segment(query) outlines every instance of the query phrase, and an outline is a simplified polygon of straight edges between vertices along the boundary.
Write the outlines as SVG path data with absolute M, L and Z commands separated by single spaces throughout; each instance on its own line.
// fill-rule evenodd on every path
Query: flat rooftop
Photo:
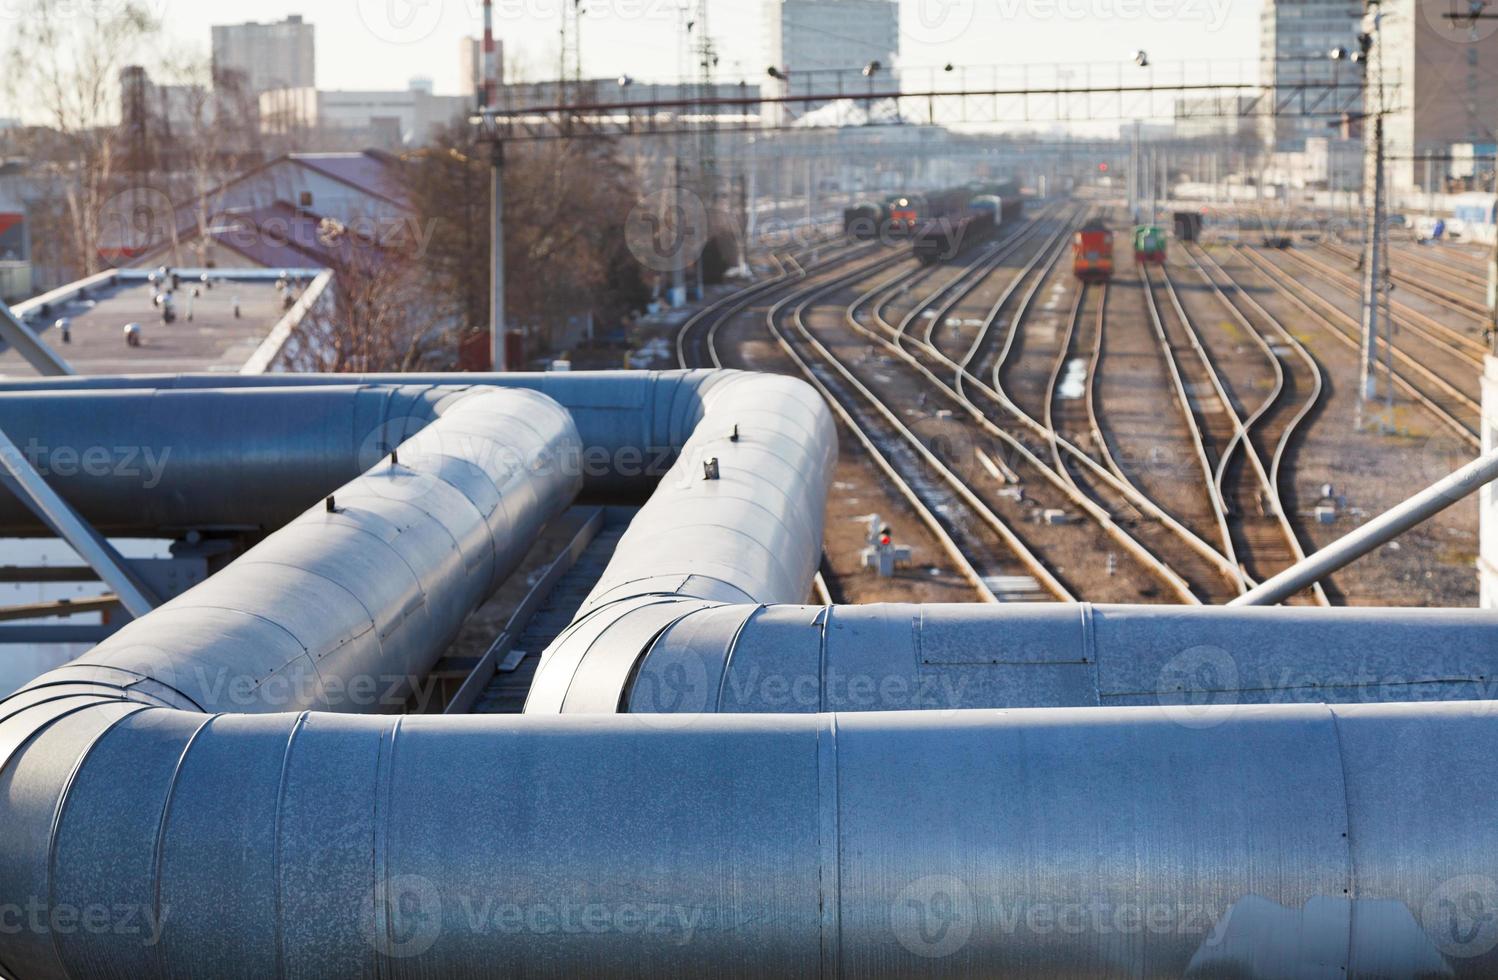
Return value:
M 168 325 L 152 302 L 158 287 L 128 273 L 117 282 L 86 288 L 85 298 L 64 298 L 51 302 L 45 320 L 37 313 L 40 297 L 16 308 L 18 312 L 32 311 L 31 325 L 47 325 L 40 337 L 81 375 L 238 372 L 286 314 L 286 306 L 276 286 L 276 277 L 232 278 L 233 272 L 222 272 L 209 289 L 196 283 L 199 295 L 192 297 L 193 284 L 185 273 L 173 299 L 177 319 Z M 0 376 L 32 377 L 38 374 L 13 348 L 0 353 Z M 128 347 L 123 328 L 132 322 L 141 324 L 143 340 L 140 347 Z M 71 319 L 71 343 L 64 344 L 60 332 L 51 325 L 61 316 Z M 294 281 L 304 290 L 310 279 L 303 275 Z M 237 299 L 240 317 L 233 315 Z M 64 297 L 77 289 L 58 292 Z

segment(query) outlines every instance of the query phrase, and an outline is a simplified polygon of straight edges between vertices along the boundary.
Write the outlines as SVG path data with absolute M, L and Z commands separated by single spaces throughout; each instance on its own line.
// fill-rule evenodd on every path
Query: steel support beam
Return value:
M 114 625 L 84 626 L 62 625 L 18 625 L 14 626 L 0 626 L 0 647 L 19 645 L 93 644 L 101 643 L 117 632 L 119 627 Z
M 1318 582 L 1450 507 L 1498 478 L 1498 450 L 1481 457 L 1351 533 L 1266 581 L 1256 588 L 1230 602 L 1228 606 L 1260 606 L 1277 604 Z
M 0 483 L 4 484 L 62 539 L 66 541 L 115 593 L 128 612 L 136 618 L 146 616 L 159 602 L 147 586 L 139 580 L 123 557 L 55 492 L 5 433 L 0 428 Z
M 112 610 L 120 606 L 118 597 L 110 595 L 76 599 L 63 599 L 12 606 L 0 607 L 0 622 L 18 622 L 38 619 L 63 618 Z
M 71 376 L 76 373 L 71 366 L 46 344 L 19 319 L 15 315 L 7 305 L 0 303 L 0 338 L 18 351 L 34 369 L 44 376 Z

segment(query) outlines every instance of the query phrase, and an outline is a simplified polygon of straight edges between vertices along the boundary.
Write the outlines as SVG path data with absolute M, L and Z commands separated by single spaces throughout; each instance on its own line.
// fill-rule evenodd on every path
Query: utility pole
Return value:
M 808 226 L 814 226 L 816 217 L 816 200 L 815 185 L 817 177 L 815 163 L 811 149 L 808 145 L 803 144 L 805 171 L 804 175 L 806 192 L 805 213 L 805 219 Z
M 1365 148 L 1364 195 L 1365 230 L 1362 260 L 1361 333 L 1361 405 L 1373 402 L 1377 396 L 1378 342 L 1382 333 L 1392 359 L 1392 338 L 1389 334 L 1385 314 L 1387 281 L 1386 252 L 1387 235 L 1384 142 L 1384 100 L 1381 47 L 1379 43 L 1380 21 L 1379 0 L 1366 0 L 1364 29 L 1358 37 L 1364 101 L 1362 112 L 1365 123 Z M 1389 409 L 1393 403 L 1392 361 L 1387 394 Z M 1376 67 L 1371 64 L 1374 57 L 1379 61 Z
M 493 0 L 484 0 L 483 13 L 482 66 L 482 77 L 479 94 L 480 109 L 497 106 L 500 75 L 496 42 L 493 30 Z
M 716 70 L 718 59 L 708 20 L 709 7 L 708 0 L 698 0 L 695 21 L 699 100 L 698 115 L 699 136 L 697 149 L 698 163 L 699 191 L 709 225 L 704 242 L 712 241 L 712 221 L 722 203 L 718 155 L 717 129 L 715 111 L 709 104 L 716 94 Z M 697 262 L 696 289 L 699 300 L 706 295 L 705 264 L 700 255 Z
M 1490 348 L 1494 354 L 1498 356 L 1498 227 L 1495 227 L 1495 233 L 1494 244 L 1489 256 L 1488 273 L 1487 301 L 1489 310 L 1489 323 L 1487 331 Z
M 662 225 L 668 232 L 668 239 L 677 250 L 672 266 L 672 284 L 670 294 L 670 304 L 674 307 L 683 306 L 686 301 L 685 271 L 687 259 L 681 248 L 685 236 L 682 226 L 684 211 L 681 200 L 684 164 L 679 152 L 679 141 L 678 152 L 673 161 L 672 170 L 672 193 L 666 197 L 669 212 Z
M 491 286 L 490 309 L 491 357 L 492 369 L 497 372 L 509 371 L 513 366 L 508 363 L 506 344 L 505 280 L 503 188 L 504 143 L 496 134 L 491 145 Z
M 498 372 L 509 370 L 506 342 L 505 280 L 503 190 L 504 146 L 496 131 L 491 144 L 491 266 L 490 313 L 491 369 Z M 484 1 L 483 70 L 479 124 L 484 125 L 483 109 L 496 109 L 498 101 L 499 69 L 493 27 L 492 0 Z
M 563 20 L 560 33 L 559 100 L 561 105 L 572 105 L 578 103 L 582 79 L 581 54 L 581 0 L 563 0 L 562 7 Z
M 1139 204 L 1140 192 L 1142 185 L 1140 135 L 1140 121 L 1136 119 L 1133 124 L 1129 173 L 1128 206 L 1131 222 L 1137 223 L 1139 216 Z

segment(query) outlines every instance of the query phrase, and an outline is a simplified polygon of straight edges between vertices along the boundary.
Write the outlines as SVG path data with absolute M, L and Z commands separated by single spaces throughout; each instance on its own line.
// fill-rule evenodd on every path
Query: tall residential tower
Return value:
M 1359 0 L 1265 0 L 1261 13 L 1260 54 L 1260 83 L 1284 89 L 1301 83 L 1356 82 L 1359 69 L 1350 61 L 1333 61 L 1329 53 L 1337 47 L 1356 52 L 1361 19 Z M 1307 139 L 1335 137 L 1334 121 L 1323 117 L 1305 117 L 1289 114 L 1263 118 L 1262 135 L 1267 149 L 1274 152 L 1304 152 Z
M 893 0 L 766 0 L 767 64 L 788 75 L 789 81 L 782 86 L 786 94 L 837 93 L 840 85 L 852 97 L 862 90 L 859 71 L 875 61 L 883 67 L 884 88 L 893 85 L 893 67 L 899 55 L 899 4 Z
M 293 14 L 282 22 L 264 24 L 252 23 L 212 26 L 212 60 L 215 79 L 222 79 L 232 74 L 239 78 L 248 94 L 255 95 L 277 89 L 310 89 L 316 86 L 315 69 L 314 26 Z

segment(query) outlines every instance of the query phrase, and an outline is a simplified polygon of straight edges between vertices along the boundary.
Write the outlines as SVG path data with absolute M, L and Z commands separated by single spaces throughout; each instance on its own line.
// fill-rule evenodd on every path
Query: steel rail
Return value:
M 927 528 L 963 576 L 974 588 L 983 603 L 998 603 L 997 599 L 983 577 L 934 512 L 925 502 L 859 422 L 851 408 L 844 403 L 794 346 L 778 325 L 778 318 L 795 303 L 810 302 L 868 273 L 861 270 L 811 287 L 783 298 L 767 312 L 767 325 L 771 334 L 807 381 L 815 387 L 843 424 L 865 450 L 869 457 L 911 507 L 917 517 Z M 905 256 L 892 256 L 883 261 L 891 265 L 897 264 Z M 939 462 L 935 462 L 938 473 L 944 469 Z
M 779 319 L 791 305 L 792 298 L 797 301 L 789 318 L 808 346 L 872 407 L 886 422 L 943 480 L 981 521 L 999 536 L 1017 559 L 1044 589 L 1063 602 L 1076 602 L 1076 598 L 1013 532 L 1005 521 L 996 514 L 911 431 L 893 410 L 851 372 L 844 363 L 813 335 L 804 320 L 805 310 L 820 298 L 857 280 L 857 275 L 842 277 L 799 296 L 788 298 L 769 312 L 767 319 L 772 333 L 809 379 L 823 391 L 860 441 L 913 504 L 925 524 L 935 530 L 944 546 L 955 550 L 966 575 L 977 584 L 985 598 L 997 601 L 981 575 L 939 521 L 932 509 L 919 499 L 915 491 L 895 470 L 867 433 L 852 418 L 853 412 L 833 398 L 830 388 L 779 327 Z
M 1312 316 L 1312 320 L 1326 327 L 1330 335 L 1354 351 L 1362 350 L 1359 336 L 1351 335 L 1338 326 L 1338 322 L 1351 324 L 1353 319 L 1333 304 L 1296 283 L 1292 286 L 1285 281 L 1284 271 L 1249 248 L 1235 246 L 1239 253 L 1265 277 L 1277 291 L 1288 297 L 1297 297 L 1304 301 L 1298 304 Z M 1425 407 L 1439 420 L 1449 427 L 1472 448 L 1481 448 L 1481 439 L 1476 430 L 1459 419 L 1449 410 L 1421 390 L 1396 370 L 1392 375 L 1395 384 L 1414 400 Z M 1481 417 L 1480 405 L 1447 384 L 1402 351 L 1395 347 L 1396 358 L 1409 365 L 1415 372 L 1432 380 Z M 1381 339 L 1380 343 L 1386 346 L 1387 342 Z
M 1069 481 L 1076 485 L 1067 468 L 1060 446 L 1060 433 L 1055 421 L 1055 410 L 1061 378 L 1067 364 L 1073 359 L 1072 355 L 1083 318 L 1083 312 L 1091 284 L 1081 283 L 1075 294 L 1066 329 L 1058 348 L 1047 383 L 1045 394 L 1044 422 L 1050 434 L 1052 457 L 1059 471 L 1066 474 Z M 1101 342 L 1108 289 L 1104 282 L 1096 309 L 1094 325 L 1094 341 L 1089 359 L 1089 376 L 1083 399 L 1092 438 L 1110 457 L 1095 411 L 1093 400 L 1096 370 L 1100 362 Z
M 1276 604 L 1315 582 L 1367 555 L 1459 502 L 1498 478 L 1498 451 L 1492 451 L 1470 462 L 1414 496 L 1404 501 L 1312 555 L 1306 560 L 1280 573 L 1228 605 L 1237 606 L 1264 606 Z
M 1288 332 L 1281 323 L 1259 304 L 1203 249 L 1188 246 L 1183 250 L 1200 277 L 1207 282 L 1223 305 L 1248 334 L 1263 353 L 1274 371 L 1275 381 L 1273 389 L 1258 408 L 1241 425 L 1240 431 L 1270 498 L 1273 509 L 1296 562 L 1303 561 L 1307 553 L 1289 518 L 1280 489 L 1281 474 L 1292 436 L 1320 401 L 1326 384 L 1320 366 L 1300 341 Z M 1252 433 L 1286 393 L 1288 376 L 1285 364 L 1250 318 L 1244 314 L 1202 264 L 1201 258 L 1205 258 L 1241 299 L 1251 306 L 1257 314 L 1273 325 L 1281 337 L 1307 367 L 1311 375 L 1310 394 L 1289 420 L 1274 443 L 1268 476 L 1263 473 L 1262 456 L 1253 444 Z M 1330 601 L 1322 584 L 1316 582 L 1312 592 L 1317 605 L 1330 606 Z
M 1396 323 L 1455 355 L 1479 364 L 1489 350 L 1485 344 L 1392 297 L 1389 306 Z M 1322 274 L 1345 292 L 1361 295 L 1361 284 L 1350 275 L 1297 249 L 1284 250 L 1294 260 Z M 1485 312 L 1480 317 L 1482 324 L 1487 324 L 1490 315 Z M 1456 314 L 1471 316 L 1469 311 L 1455 309 Z M 1432 334 L 1441 334 L 1451 339 L 1442 339 Z M 1450 308 L 1450 302 L 1438 301 Z
M 1229 490 L 1227 477 L 1235 453 L 1241 448 L 1245 459 L 1256 475 L 1259 490 L 1254 492 L 1255 503 L 1261 501 L 1258 491 L 1268 494 L 1275 511 L 1273 515 L 1282 543 L 1289 547 L 1290 557 L 1287 567 L 1300 559 L 1293 544 L 1293 534 L 1279 509 L 1277 498 L 1261 456 L 1250 436 L 1250 427 L 1259 420 L 1284 386 L 1283 368 L 1271 358 L 1276 377 L 1276 389 L 1272 398 L 1264 402 L 1248 422 L 1244 421 L 1203 343 L 1200 331 L 1187 312 L 1167 271 L 1161 269 L 1161 277 L 1178 320 L 1182 324 L 1227 420 L 1232 424 L 1233 433 L 1225 449 L 1221 450 L 1214 476 L 1216 491 L 1231 530 L 1233 522 L 1227 500 L 1230 492 L 1242 493 L 1250 489 L 1241 485 Z M 1248 553 L 1257 553 L 1259 549 L 1247 507 L 1239 507 L 1238 529 Z M 1257 581 L 1244 564 L 1240 555 L 1244 586 L 1256 585 Z
M 989 397 L 1043 439 L 1050 438 L 1043 424 L 1021 408 L 1003 389 L 1001 375 L 1015 338 L 1032 301 L 1045 277 L 1051 274 L 1063 253 L 1058 250 L 1024 296 L 1019 310 L 1012 319 L 1005 344 L 993 369 L 993 386 L 987 386 L 971 367 L 1003 309 L 1028 273 L 1034 269 L 1051 245 L 1070 228 L 1064 225 L 1062 229 L 1020 273 L 991 309 L 963 361 L 955 362 L 938 351 L 932 352 L 956 371 L 956 388 L 965 397 L 965 381 L 970 380 L 979 392 Z M 1221 574 L 1230 581 L 1234 581 L 1235 566 L 1220 552 L 1149 497 L 1130 480 L 1107 452 L 1108 465 L 1103 465 L 1069 441 L 1060 439 L 1062 448 L 1097 477 L 1123 496 L 1135 508 L 1157 520 L 1202 557 L 1217 566 Z
M 1150 320 L 1163 357 L 1176 399 L 1192 441 L 1194 453 L 1202 470 L 1218 531 L 1222 535 L 1226 556 L 1234 567 L 1234 582 L 1241 592 L 1246 592 L 1248 587 L 1241 563 L 1237 557 L 1226 513 L 1226 504 L 1207 454 L 1206 440 L 1185 387 L 1180 366 L 1166 332 L 1154 291 L 1154 281 L 1147 264 L 1140 267 L 1142 290 Z
M 1482 300 L 1440 287 L 1406 272 L 1396 270 L 1391 260 L 1390 275 L 1414 291 L 1455 312 L 1473 317 L 1484 323 L 1488 321 L 1490 312 Z M 1398 254 L 1412 265 L 1418 266 L 1438 275 L 1444 275 L 1469 287 L 1474 286 L 1485 293 L 1487 284 L 1485 279 L 1458 271 L 1406 250 L 1401 250 Z M 1357 261 L 1359 255 L 1342 243 L 1324 240 L 1318 243 L 1325 249 L 1342 258 Z
M 1098 525 L 1188 604 L 1197 604 L 1201 602 L 1184 578 L 1157 555 L 1116 524 L 1109 513 L 1072 483 L 1069 477 L 1052 469 L 1021 441 L 987 417 L 982 408 L 964 394 L 950 386 L 901 345 L 865 327 L 858 317 L 859 310 L 874 300 L 875 295 L 885 290 L 888 284 L 883 284 L 857 298 L 845 311 L 845 321 L 850 328 L 890 351 L 921 373 L 938 391 L 973 417 L 982 429 L 1000 439 L 1013 450 L 1016 456 L 1035 468 L 1043 477 L 1077 506 L 1083 509 Z M 941 352 L 933 350 L 934 358 L 950 366 L 956 365 Z M 1039 423 L 1032 423 L 1041 430 L 1042 438 L 1048 438 Z M 882 322 L 886 331 L 894 329 L 886 322 Z
M 982 380 L 936 347 L 926 348 L 931 357 L 953 371 L 957 386 L 948 385 L 897 344 L 891 346 L 882 338 L 869 335 L 915 366 L 945 395 L 974 418 L 984 430 L 1005 442 L 1071 498 L 1071 488 L 1064 478 L 1035 456 L 1029 448 L 996 423 L 964 392 L 964 379 L 971 380 L 976 390 L 992 400 L 1040 438 L 1049 442 L 1051 435 L 1044 426 L 999 391 L 984 384 Z M 1161 522 L 1165 528 L 1214 565 L 1225 578 L 1232 580 L 1233 566 L 1219 553 L 1124 479 L 1118 477 L 1068 440 L 1059 439 L 1061 447 L 1095 476 L 1122 496 L 1134 508 Z M 1069 223 L 1063 223 L 1062 228 L 1046 242 L 1042 250 L 1010 284 L 985 319 L 983 330 L 990 329 L 1004 306 L 1021 283 L 1026 271 L 1034 268 L 1049 247 L 1069 230 Z M 1150 564 L 1158 563 L 1170 586 L 1188 603 L 1200 602 L 1185 581 L 1150 551 Z M 1092 500 L 1084 494 L 1074 500 L 1092 515 Z M 858 319 L 856 304 L 849 322 L 851 328 L 866 333 Z M 893 333 L 893 328 L 885 321 L 879 321 L 885 332 Z M 963 298 L 964 294 L 951 299 L 948 310 Z M 861 299 L 866 305 L 877 289 Z
M 838 263 L 860 249 L 867 249 L 873 243 L 859 243 L 851 246 L 836 258 L 824 259 L 808 270 L 796 260 L 793 253 L 787 253 L 784 260 L 772 252 L 771 259 L 780 268 L 776 274 L 712 302 L 695 312 L 677 331 L 676 346 L 678 366 L 682 368 L 700 367 L 705 365 L 691 363 L 687 351 L 689 339 L 711 320 L 706 337 L 701 343 L 711 367 L 723 368 L 716 346 L 717 331 L 723 323 L 739 315 L 755 301 L 789 281 L 804 277 L 812 271 Z M 796 272 L 787 268 L 787 262 L 796 265 Z
M 970 377 L 979 391 L 988 395 L 1044 439 L 1051 437 L 1043 425 L 1009 397 L 1002 384 L 1002 373 L 1011 354 L 1015 338 L 1041 286 L 1054 270 L 1064 252 L 1064 246 L 1052 253 L 1040 275 L 1034 278 L 1012 317 L 1005 343 L 992 369 L 993 385 L 987 388 L 971 369 L 972 360 L 980 351 L 1005 304 L 1021 282 L 1047 253 L 1044 249 L 1021 273 L 991 310 L 967 355 L 959 366 L 936 352 L 958 371 L 958 390 L 963 390 L 963 377 Z M 1213 564 L 1229 582 L 1236 582 L 1237 565 L 1152 499 L 1128 478 L 1112 457 L 1111 451 L 1106 453 L 1108 465 L 1102 465 L 1069 441 L 1062 439 L 1060 444 L 1070 455 L 1125 498 L 1134 507 L 1156 519 L 1202 557 Z

